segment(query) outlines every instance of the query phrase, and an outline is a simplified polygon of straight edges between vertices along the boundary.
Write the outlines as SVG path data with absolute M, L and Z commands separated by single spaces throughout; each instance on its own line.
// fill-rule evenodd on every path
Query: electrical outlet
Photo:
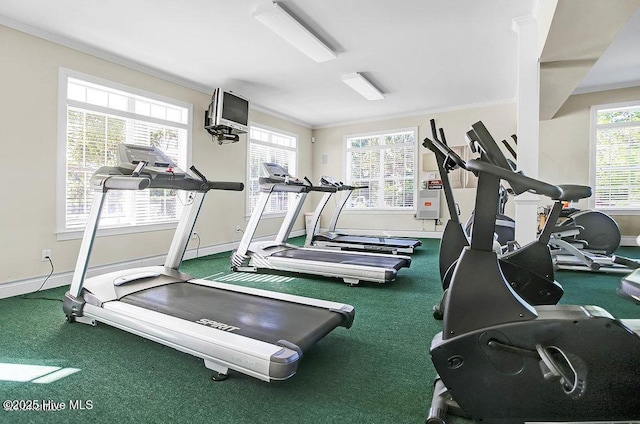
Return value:
M 41 261 L 44 262 L 49 261 L 47 260 L 52 259 L 52 256 L 51 249 L 43 249 L 41 252 Z M 48 258 L 50 259 L 47 259 Z
M 241 232 L 242 230 L 240 225 L 236 225 L 235 230 L 235 232 Z

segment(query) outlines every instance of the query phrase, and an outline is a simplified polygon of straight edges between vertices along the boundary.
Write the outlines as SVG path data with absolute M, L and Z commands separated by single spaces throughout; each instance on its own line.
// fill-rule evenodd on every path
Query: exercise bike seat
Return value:
M 562 191 L 562 193 L 557 200 L 564 201 L 574 201 L 582 199 L 592 197 L 592 188 L 589 186 L 578 185 L 574 185 L 568 184 L 570 185 L 557 185 Z

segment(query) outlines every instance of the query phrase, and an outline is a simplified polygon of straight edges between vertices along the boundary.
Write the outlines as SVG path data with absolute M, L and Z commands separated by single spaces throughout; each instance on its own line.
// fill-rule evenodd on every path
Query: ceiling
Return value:
M 265 0 L 1 0 L 0 5 L 0 23 L 104 57 L 117 57 L 119 61 L 208 93 L 216 87 L 223 87 L 249 98 L 257 109 L 276 114 L 313 128 L 352 122 L 512 101 L 516 98 L 517 70 L 517 35 L 511 28 L 513 19 L 531 14 L 538 5 L 538 0 L 400 0 L 282 0 L 281 4 L 321 38 L 338 54 L 336 59 L 318 64 L 280 38 L 251 16 L 253 10 Z M 576 89 L 586 91 L 618 85 L 640 85 L 640 13 L 636 12 L 630 22 Z M 361 72 L 385 94 L 384 100 L 368 102 L 341 81 L 341 75 L 354 72 Z
M 617 35 L 613 42 L 607 48 L 596 63 L 582 80 L 575 91 L 575 94 L 611 89 L 635 86 L 640 86 L 640 8 L 638 8 Z
M 615 2 L 615 7 L 611 7 L 612 3 L 601 0 L 559 0 L 553 10 L 552 21 L 539 59 L 540 67 L 539 78 L 540 120 L 553 119 L 571 94 L 640 85 L 640 0 L 620 0 Z

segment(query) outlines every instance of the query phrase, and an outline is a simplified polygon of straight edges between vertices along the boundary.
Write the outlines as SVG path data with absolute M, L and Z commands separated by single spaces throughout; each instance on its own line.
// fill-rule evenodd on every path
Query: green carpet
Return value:
M 383 285 L 362 283 L 360 287 L 351 287 L 336 279 L 318 278 L 276 278 L 261 282 L 252 281 L 256 274 L 230 274 L 228 253 L 186 261 L 180 269 L 199 278 L 209 277 L 237 284 L 342 302 L 356 307 L 355 321 L 351 329 L 338 328 L 304 354 L 296 375 L 284 382 L 268 383 L 237 373 L 224 382 L 211 382 L 211 374 L 199 359 L 106 325 L 91 326 L 65 323 L 60 301 L 28 298 L 61 299 L 67 288 L 59 288 L 32 295 L 1 300 L 0 396 L 1 400 L 52 401 L 66 405 L 63 411 L 0 411 L 0 422 L 25 423 L 91 422 L 96 423 L 132 422 L 139 423 L 422 423 L 431 399 L 434 372 L 428 352 L 431 339 L 441 328 L 441 323 L 431 317 L 431 307 L 442 295 L 437 268 L 438 240 L 423 240 L 424 244 L 414 256 L 411 268 L 401 270 L 395 283 Z M 566 288 L 563 303 L 598 304 L 620 318 L 640 318 L 640 310 L 636 304 L 615 295 L 620 276 L 559 271 L 556 278 Z M 11 381 L 12 374 L 6 375 L 7 364 L 40 365 L 80 370 L 55 382 L 38 384 L 33 381 Z M 640 257 L 640 249 L 632 248 L 623 252 L 632 257 Z M 460 419 L 452 419 L 451 423 L 465 423 Z

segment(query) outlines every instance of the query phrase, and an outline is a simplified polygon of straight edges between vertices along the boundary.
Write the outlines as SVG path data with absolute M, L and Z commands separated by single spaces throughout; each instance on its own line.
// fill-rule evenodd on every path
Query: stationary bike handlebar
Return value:
M 516 192 L 522 192 L 527 191 L 546 196 L 554 200 L 561 200 L 563 196 L 563 190 L 558 186 L 528 177 L 521 174 L 480 160 L 475 159 L 467 162 L 467 169 L 474 172 L 481 173 L 487 173 L 505 180 L 509 183 Z
M 574 201 L 590 197 L 592 194 L 592 190 L 589 186 L 573 185 L 561 185 L 555 186 L 529 177 L 525 177 L 521 172 L 516 172 L 515 167 L 504 155 L 481 120 L 472 125 L 472 129 L 467 134 L 470 143 L 479 147 L 483 153 L 482 158 L 497 167 L 505 170 L 507 174 L 520 176 L 511 180 L 502 176 L 499 177 L 510 182 L 511 187 L 516 194 L 520 194 L 526 191 L 531 191 L 548 196 L 553 200 L 568 201 Z M 551 195 L 553 190 L 549 190 L 539 186 L 536 188 L 528 186 L 533 182 L 535 182 L 559 189 L 561 194 Z M 517 137 L 513 136 L 515 142 L 517 143 Z M 521 178 L 518 183 L 517 178 Z M 524 181 L 528 178 L 529 182 Z

